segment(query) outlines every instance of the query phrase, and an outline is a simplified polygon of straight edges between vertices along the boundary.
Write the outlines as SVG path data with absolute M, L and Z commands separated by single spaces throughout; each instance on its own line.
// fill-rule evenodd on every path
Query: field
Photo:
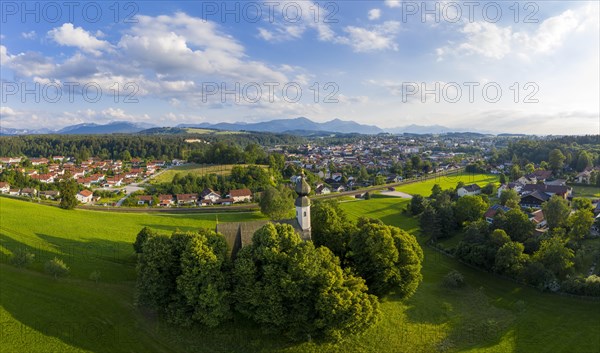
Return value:
M 237 165 L 232 164 L 224 165 L 203 165 L 197 164 L 191 163 L 193 164 L 188 164 L 171 168 L 165 171 L 156 177 L 151 179 L 150 183 L 154 184 L 159 183 L 171 182 L 176 174 L 179 173 L 182 175 L 186 175 L 189 173 L 200 175 L 216 174 L 219 175 L 230 175 L 232 168 Z M 238 165 L 241 166 L 246 166 L 244 165 Z
M 186 132 L 190 134 L 194 134 L 215 135 L 226 135 L 239 134 L 243 134 L 246 132 L 234 131 L 216 130 L 212 129 L 194 128 L 185 128 Z
M 449 174 L 424 181 L 396 187 L 396 190 L 410 194 L 419 194 L 425 196 L 430 196 L 432 187 L 436 184 L 439 184 L 442 189 L 453 188 L 461 181 L 467 185 L 475 183 L 482 187 L 490 183 L 498 183 L 500 177 L 490 174 L 476 174 L 461 172 L 462 173 Z
M 175 229 L 188 230 L 215 225 L 217 215 L 118 214 L 79 210 L 69 211 L 0 197 L 0 292 L 1 352 L 299 352 L 595 352 L 600 351 L 600 303 L 541 293 L 469 268 L 424 246 L 425 258 L 423 272 L 424 280 L 415 295 L 407 301 L 399 301 L 392 296 L 383 301 L 384 316 L 381 322 L 361 336 L 348 338 L 339 344 L 305 343 L 290 343 L 278 337 L 263 334 L 241 317 L 217 329 L 177 329 L 164 324 L 152 313 L 143 311 L 134 306 L 135 260 L 131 245 L 137 231 L 145 225 L 167 233 Z M 418 235 L 417 221 L 401 213 L 409 201 L 404 199 L 374 195 L 371 200 L 342 202 L 341 206 L 353 218 L 363 216 L 374 217 Z M 67 279 L 55 280 L 42 272 L 44 261 L 55 256 L 62 257 L 71 268 L 71 274 Z M 25 247 L 36 254 L 36 260 L 31 269 L 21 270 L 7 264 L 9 253 L 20 247 Z M 465 275 L 469 287 L 459 290 L 445 290 L 440 285 L 441 278 L 452 269 L 457 269 Z M 218 222 L 254 220 L 261 217 L 258 213 L 218 214 Z M 97 269 L 102 274 L 98 284 L 88 279 L 89 274 Z
M 576 197 L 596 198 L 600 198 L 600 188 L 599 188 L 595 186 L 590 186 L 577 185 L 573 186 L 573 196 Z

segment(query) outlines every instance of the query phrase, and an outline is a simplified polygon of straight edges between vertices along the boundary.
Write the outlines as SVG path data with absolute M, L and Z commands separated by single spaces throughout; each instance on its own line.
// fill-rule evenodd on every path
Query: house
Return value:
M 113 186 L 117 187 L 121 186 L 123 181 L 123 177 L 120 175 L 114 175 L 116 176 L 106 178 L 105 184 L 103 185 L 108 186 Z
M 25 188 L 20 191 L 20 196 L 24 196 L 33 197 L 37 196 L 38 191 L 34 188 Z
M 317 195 L 324 195 L 329 194 L 331 193 L 331 189 L 328 187 L 322 184 L 321 184 L 316 187 L 315 191 Z
M 521 195 L 520 206 L 525 207 L 540 208 L 543 203 L 549 200 L 551 196 L 539 190 L 532 191 L 533 192 Z
M 592 175 L 591 170 L 586 170 L 576 175 L 575 180 L 577 183 L 584 184 L 590 184 Z
M 143 205 L 147 204 L 148 205 L 152 205 L 153 201 L 153 197 L 149 195 L 140 195 L 138 196 L 137 197 L 137 204 L 139 205 Z
M 9 195 L 14 196 L 19 196 L 20 194 L 20 190 L 18 189 L 10 189 L 8 192 Z
M 506 184 L 502 184 L 498 189 L 497 193 L 497 197 L 500 198 L 502 193 L 503 192 L 509 190 L 514 190 L 518 193 L 520 194 L 521 191 L 523 186 L 522 184 L 514 182 L 513 182 Z
M 233 198 L 223 198 L 215 201 L 215 204 L 224 205 L 230 205 L 234 203 L 235 202 Z
M 77 200 L 82 203 L 88 203 L 92 202 L 93 198 L 93 192 L 89 190 L 86 189 L 79 192 L 76 196 Z
M 170 207 L 173 203 L 174 205 L 173 196 L 174 195 L 166 194 L 160 194 L 162 195 L 158 195 L 159 205 L 159 206 L 164 207 Z
M 214 204 L 217 200 L 221 199 L 221 195 L 213 190 L 209 188 L 205 188 L 201 193 L 201 200 L 205 201 L 209 201 Z
M 501 212 L 505 213 L 509 211 L 510 209 L 509 207 L 498 204 L 495 204 L 489 208 L 488 209 L 484 214 L 484 218 L 487 222 L 491 224 L 493 222 L 494 218 L 498 212 Z
M 537 210 L 528 215 L 531 222 L 535 224 L 537 230 L 538 229 L 544 229 L 547 223 L 544 216 L 543 211 L 540 209 Z
M 60 192 L 56 190 L 48 190 L 46 191 L 40 191 L 39 194 L 40 197 L 44 197 L 44 198 L 53 200 L 57 199 L 60 195 Z
M 178 206 L 179 205 L 196 205 L 196 204 L 198 200 L 198 195 L 196 194 L 177 194 L 176 197 Z
M 557 195 L 565 199 L 571 196 L 572 188 L 564 185 L 559 185 L 537 184 L 528 184 L 523 187 L 521 191 L 523 195 L 537 191 L 544 193 L 550 196 Z
M 44 165 L 48 164 L 49 160 L 46 158 L 32 158 L 30 159 L 31 165 L 35 166 Z
M 32 179 L 40 181 L 42 183 L 53 183 L 54 181 L 54 175 L 47 173 L 48 174 L 31 175 Z
M 2 193 L 4 194 L 9 192 L 10 190 L 10 184 L 6 182 L 0 182 L 0 193 Z
M 241 189 L 231 190 L 229 193 L 228 198 L 231 198 L 233 201 L 233 203 L 246 202 L 247 202 L 251 201 L 252 197 L 252 193 L 249 189 L 245 188 L 246 189 Z
M 471 184 L 462 187 L 457 190 L 458 197 L 477 195 L 481 194 L 481 188 L 476 184 Z
M 539 182 L 544 182 L 552 177 L 552 171 L 548 171 L 539 169 L 527 175 L 527 179 L 528 178 L 532 180 L 536 179 L 536 183 Z

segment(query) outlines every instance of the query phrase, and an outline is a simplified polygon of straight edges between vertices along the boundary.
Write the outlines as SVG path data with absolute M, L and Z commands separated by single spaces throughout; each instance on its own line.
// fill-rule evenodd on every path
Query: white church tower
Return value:
M 300 228 L 302 231 L 302 238 L 305 240 L 311 240 L 311 227 L 310 204 L 310 200 L 308 196 L 311 190 L 310 185 L 306 182 L 304 173 L 302 173 L 299 181 L 297 182 L 295 190 L 298 195 L 295 201 L 296 214 L 296 218 Z

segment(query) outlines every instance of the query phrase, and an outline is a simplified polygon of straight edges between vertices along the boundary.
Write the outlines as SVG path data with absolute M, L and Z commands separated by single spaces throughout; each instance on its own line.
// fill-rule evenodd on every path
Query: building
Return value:
M 233 203 L 246 202 L 250 202 L 252 198 L 252 193 L 249 189 L 245 188 L 246 189 L 241 189 L 231 190 L 229 193 L 228 198 L 229 198 L 233 199 Z
M 93 198 L 93 192 L 89 190 L 83 190 L 76 194 L 76 196 L 77 200 L 82 203 L 88 203 L 92 202 Z
M 491 224 L 493 222 L 494 218 L 498 212 L 501 212 L 505 213 L 509 211 L 510 209 L 509 207 L 498 204 L 495 204 L 489 208 L 488 209 L 484 215 L 485 220 L 489 223 Z
M 533 191 L 533 192 L 525 194 L 521 196 L 520 205 L 524 207 L 540 208 L 543 203 L 549 200 L 551 196 L 545 193 L 538 190 Z
M 213 190 L 209 188 L 206 188 L 202 191 L 201 196 L 201 200 L 205 201 L 206 200 L 211 201 L 209 202 L 213 203 L 217 202 L 217 200 L 221 199 L 221 195 Z
M 248 245 L 252 244 L 252 238 L 255 232 L 265 225 L 270 221 L 261 220 L 252 222 L 239 222 L 217 223 L 216 232 L 222 234 L 225 238 L 231 253 L 231 259 L 235 258 L 240 249 Z M 295 202 L 296 214 L 296 219 L 282 220 L 275 222 L 281 224 L 288 224 L 292 226 L 302 239 L 306 241 L 311 240 L 310 205 L 310 199 L 307 197 L 310 192 L 310 188 L 303 175 L 301 179 L 296 185 L 295 190 L 298 196 Z
M 196 205 L 196 204 L 198 200 L 198 195 L 196 194 L 177 194 L 176 197 L 178 206 L 179 205 Z
M 0 182 L 0 193 L 8 193 L 10 190 L 10 184 L 6 182 Z
M 457 193 L 459 197 L 477 195 L 481 194 L 481 188 L 476 184 L 472 184 L 461 187 L 457 191 Z

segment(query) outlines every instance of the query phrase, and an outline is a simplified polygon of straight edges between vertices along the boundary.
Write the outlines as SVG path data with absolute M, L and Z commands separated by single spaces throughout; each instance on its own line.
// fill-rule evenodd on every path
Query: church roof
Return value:
M 311 188 L 307 182 L 304 176 L 304 174 L 303 173 L 300 180 L 296 185 L 295 190 L 298 195 L 301 196 L 306 196 L 310 194 Z

